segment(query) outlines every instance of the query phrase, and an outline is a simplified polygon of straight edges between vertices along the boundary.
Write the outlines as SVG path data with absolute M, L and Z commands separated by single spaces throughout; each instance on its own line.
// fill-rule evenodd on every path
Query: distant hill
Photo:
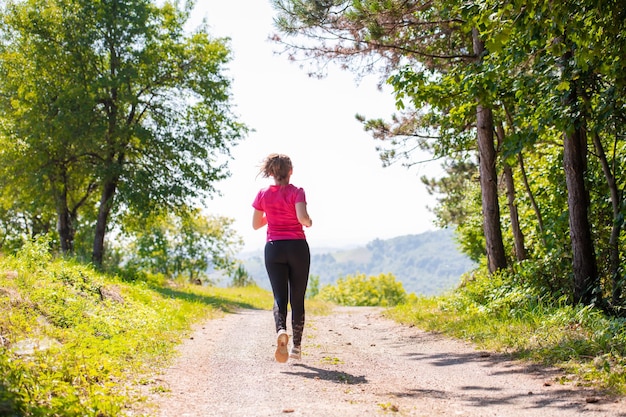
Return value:
M 420 234 L 402 236 L 386 240 L 376 239 L 363 246 L 340 250 L 311 248 L 312 255 L 310 275 L 320 276 L 320 286 L 335 283 L 338 278 L 348 275 L 363 274 L 368 276 L 391 272 L 403 285 L 407 292 L 422 295 L 437 295 L 458 285 L 462 274 L 473 269 L 476 265 L 458 250 L 452 229 L 441 229 Z M 264 265 L 262 251 L 240 256 L 246 269 L 260 287 L 270 288 Z

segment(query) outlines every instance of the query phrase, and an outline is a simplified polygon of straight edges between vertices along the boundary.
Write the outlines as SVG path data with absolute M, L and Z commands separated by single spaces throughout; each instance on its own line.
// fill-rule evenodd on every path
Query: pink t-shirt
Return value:
M 259 191 L 252 205 L 257 210 L 265 212 L 268 224 L 267 231 L 267 241 L 305 239 L 305 234 L 302 226 L 297 218 L 295 204 L 299 202 L 306 202 L 305 192 L 302 188 L 298 188 L 291 184 L 283 186 L 277 185 L 273 185 Z

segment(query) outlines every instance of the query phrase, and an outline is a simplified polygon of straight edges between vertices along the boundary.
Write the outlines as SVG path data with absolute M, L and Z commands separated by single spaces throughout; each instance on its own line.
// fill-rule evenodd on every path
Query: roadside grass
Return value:
M 323 316 L 327 315 L 332 314 L 335 304 L 330 302 L 318 299 L 306 299 L 306 309 L 307 315 L 314 315 Z
M 508 354 L 517 359 L 527 360 L 562 369 L 564 374 L 556 383 L 570 382 L 603 390 L 611 394 L 626 395 L 626 319 L 606 316 L 601 310 L 587 306 L 574 306 L 561 300 L 552 300 L 532 288 L 521 285 L 511 285 L 504 280 L 493 277 L 478 277 L 451 293 L 437 297 L 410 297 L 410 301 L 387 311 L 389 317 L 399 322 L 414 325 L 428 331 L 433 331 L 472 342 L 479 348 Z
M 193 324 L 208 318 L 217 317 L 240 308 L 270 309 L 273 301 L 270 293 L 255 286 L 240 288 L 220 288 L 193 286 L 178 282 L 173 283 L 158 277 L 149 277 L 145 280 L 128 281 L 98 272 L 90 267 L 67 260 L 51 259 L 43 245 L 34 243 L 25 247 L 18 256 L 0 258 L 0 416 L 28 416 L 83 416 L 106 417 L 125 415 L 125 405 L 136 400 L 128 386 L 128 381 L 141 376 L 148 370 L 163 366 L 172 358 L 176 347 L 190 330 Z

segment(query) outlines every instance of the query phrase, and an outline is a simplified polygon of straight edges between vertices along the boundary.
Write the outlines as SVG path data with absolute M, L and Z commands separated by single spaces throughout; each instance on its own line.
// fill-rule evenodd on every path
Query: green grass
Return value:
M 235 288 L 211 288 L 172 283 L 154 277 L 149 281 L 126 282 L 71 261 L 53 260 L 35 246 L 26 248 L 17 258 L 9 257 L 0 259 L 0 416 L 86 416 L 103 417 L 123 415 L 123 407 L 133 394 L 125 389 L 133 378 L 138 378 L 149 369 L 162 366 L 173 356 L 176 346 L 195 323 L 201 320 L 222 315 L 240 308 L 271 309 L 272 303 L 271 294 L 257 287 Z
M 571 382 L 604 390 L 612 394 L 626 395 L 626 319 L 609 317 L 593 307 L 573 306 L 557 300 L 550 300 L 529 288 L 507 285 L 496 277 L 479 278 L 454 292 L 440 297 L 416 297 L 406 304 L 388 310 L 388 316 L 402 323 L 415 325 L 425 330 L 440 332 L 446 335 L 472 342 L 479 348 L 509 354 L 515 358 L 562 368 L 564 375 L 573 375 Z
M 335 305 L 332 303 L 323 300 L 315 299 L 306 299 L 306 308 L 307 314 L 322 316 L 332 314 L 333 309 Z

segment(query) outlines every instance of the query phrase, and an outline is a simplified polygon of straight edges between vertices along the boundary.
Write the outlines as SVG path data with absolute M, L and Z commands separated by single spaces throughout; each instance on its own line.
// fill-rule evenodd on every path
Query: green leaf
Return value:
M 559 83 L 556 88 L 559 91 L 569 91 L 570 89 L 570 84 L 568 81 L 564 80 Z

